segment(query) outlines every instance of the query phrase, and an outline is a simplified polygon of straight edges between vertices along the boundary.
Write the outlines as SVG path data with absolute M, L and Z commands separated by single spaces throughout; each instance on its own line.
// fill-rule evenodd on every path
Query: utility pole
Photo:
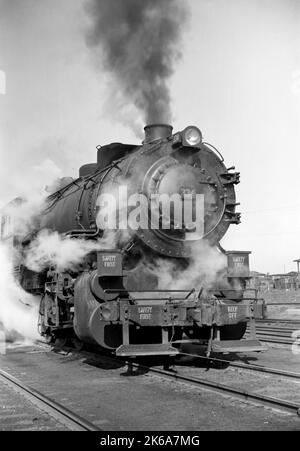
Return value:
M 297 263 L 297 289 L 299 289 L 300 287 L 300 259 L 294 260 L 295 263 Z

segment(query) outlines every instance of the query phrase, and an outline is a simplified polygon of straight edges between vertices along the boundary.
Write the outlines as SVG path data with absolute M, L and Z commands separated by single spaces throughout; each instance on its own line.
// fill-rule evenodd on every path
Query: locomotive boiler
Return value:
M 255 337 L 255 319 L 264 316 L 264 305 L 246 285 L 249 277 L 249 252 L 225 252 L 219 244 L 231 224 L 240 224 L 240 215 L 236 210 L 235 186 L 241 178 L 234 168 L 226 168 L 222 155 L 212 146 L 204 142 L 201 131 L 192 125 L 175 134 L 169 125 L 150 125 L 145 128 L 145 139 L 141 145 L 114 143 L 98 148 L 97 162 L 82 166 L 78 179 L 69 181 L 48 197 L 46 207 L 40 216 L 38 230 L 46 229 L 77 240 L 84 240 L 94 244 L 94 248 L 76 268 L 62 270 L 52 266 L 40 274 L 35 274 L 23 267 L 20 274 L 21 282 L 26 290 L 42 295 L 40 310 L 40 333 L 47 338 L 92 343 L 120 356 L 157 355 L 176 355 L 181 342 L 199 343 L 206 346 L 207 352 L 260 351 L 262 347 Z M 201 260 L 203 268 L 207 257 L 206 249 L 212 249 L 228 262 L 215 278 L 215 285 L 206 286 L 200 274 L 195 286 L 190 286 L 189 269 L 195 259 Z M 119 193 L 125 186 L 127 198 L 135 198 L 138 202 L 140 227 L 128 229 L 128 212 L 123 215 Z M 159 196 L 190 201 L 193 221 L 186 222 L 181 210 L 172 201 L 167 209 L 163 209 Z M 110 195 L 118 198 L 115 205 L 106 205 L 107 216 L 114 222 L 113 213 L 120 223 L 107 230 L 100 212 L 105 208 L 99 200 Z M 172 268 L 175 277 L 162 281 L 156 264 L 159 260 L 159 268 Z M 251 337 L 247 341 L 242 339 L 250 321 Z M 196 197 L 200 202 L 201 217 L 196 217 L 197 210 Z M 152 199 L 154 199 L 157 216 L 153 221 Z M 181 281 L 179 289 L 175 279 L 187 278 Z M 22 244 L 27 247 L 31 238 Z

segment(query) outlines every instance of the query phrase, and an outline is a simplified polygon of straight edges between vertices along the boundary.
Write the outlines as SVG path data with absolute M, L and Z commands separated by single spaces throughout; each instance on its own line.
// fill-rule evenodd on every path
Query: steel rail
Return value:
M 288 330 L 283 332 L 279 331 L 274 331 L 270 330 L 267 328 L 257 328 L 256 331 L 257 334 L 275 336 L 273 337 L 284 338 L 291 338 L 292 334 L 297 331 L 297 329 L 293 330 Z
M 300 320 L 283 319 L 275 318 L 271 318 L 269 319 L 256 319 L 256 323 L 261 324 L 261 323 L 266 324 L 275 324 L 282 323 L 292 325 L 300 325 Z
M 292 333 L 297 330 L 296 328 L 284 327 L 278 327 L 270 326 L 272 327 L 266 326 L 262 326 L 260 325 L 256 327 L 256 330 L 261 331 L 259 330 L 264 330 L 272 332 L 287 333 Z
M 278 332 L 288 332 L 292 333 L 300 330 L 300 324 L 292 328 L 289 326 L 285 328 L 277 328 L 265 326 L 257 326 L 256 329 L 259 330 L 268 330 Z
M 267 329 L 269 328 L 264 329 L 260 328 L 257 328 L 256 331 L 257 334 L 268 335 L 280 338 L 291 338 L 292 334 L 297 331 L 297 329 L 293 330 L 281 331 L 275 331 Z
M 266 331 L 256 331 L 256 333 L 259 337 L 259 335 L 272 338 L 287 340 L 292 339 L 292 332 L 290 333 L 285 333 L 287 334 L 282 333 L 278 333 Z
M 270 338 L 278 340 L 288 341 L 292 340 L 292 336 L 291 334 L 287 335 L 281 335 L 272 333 L 264 332 L 258 332 L 257 330 L 257 335 L 258 337 L 261 336 L 265 338 Z
M 272 336 L 271 337 L 261 334 L 257 334 L 258 339 L 263 342 L 270 343 L 286 345 L 293 345 L 293 344 L 295 340 L 292 339 L 288 341 L 289 340 L 282 340 Z
M 267 374 L 271 374 L 285 377 L 297 380 L 300 380 L 300 373 L 292 372 L 284 370 L 280 370 L 275 368 L 264 367 L 263 365 L 257 365 L 247 364 L 236 362 L 232 362 L 228 360 L 216 358 L 201 356 L 194 354 L 180 352 L 180 355 L 189 356 L 189 357 L 198 358 L 205 361 L 210 362 L 221 364 L 225 364 L 231 367 L 263 373 Z
M 10 386 L 16 391 L 25 397 L 38 407 L 72 430 L 79 431 L 102 431 L 98 427 L 84 419 L 68 409 L 61 405 L 34 389 L 27 386 L 13 376 L 0 369 L 0 380 Z
M 280 303 L 276 302 L 274 303 L 270 303 L 266 302 L 266 305 L 267 307 L 272 306 L 296 306 L 294 307 L 300 306 L 300 303 L 286 302 Z

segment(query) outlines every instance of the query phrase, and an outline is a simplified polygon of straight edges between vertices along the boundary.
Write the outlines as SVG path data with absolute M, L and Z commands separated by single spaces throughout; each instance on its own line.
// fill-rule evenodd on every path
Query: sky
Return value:
M 228 167 L 234 165 L 241 174 L 241 183 L 236 189 L 242 215 L 242 225 L 231 227 L 221 245 L 229 250 L 252 250 L 251 265 L 253 270 L 274 273 L 293 270 L 297 267 L 292 261 L 300 256 L 300 2 L 296 0 L 183 0 L 188 4 L 191 12 L 189 21 L 185 28 L 181 50 L 182 57 L 170 82 L 174 129 L 181 130 L 191 123 L 200 127 L 206 140 L 216 146 L 223 154 Z M 24 194 L 35 178 L 46 177 L 47 172 L 56 172 L 63 176 L 76 176 L 80 165 L 96 160 L 96 145 L 117 141 L 140 143 L 140 137 L 110 114 L 107 102 L 114 102 L 114 97 L 108 99 L 110 77 L 95 65 L 90 49 L 86 45 L 85 34 L 88 23 L 84 0 L 0 0 L 0 100 L 0 206 L 16 196 Z M 3 72 L 6 79 L 5 96 L 3 86 Z

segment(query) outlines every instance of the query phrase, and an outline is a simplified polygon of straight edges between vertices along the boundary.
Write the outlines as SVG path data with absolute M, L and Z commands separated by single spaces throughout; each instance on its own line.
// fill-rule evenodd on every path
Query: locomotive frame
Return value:
M 237 205 L 233 186 L 239 183 L 239 174 L 225 167 L 223 158 L 214 147 L 204 143 L 199 129 L 191 126 L 173 135 L 171 126 L 153 125 L 145 128 L 146 136 L 142 146 L 114 144 L 98 149 L 98 162 L 81 167 L 79 179 L 71 181 L 47 198 L 47 206 L 40 216 L 38 229 L 17 244 L 24 249 L 40 229 L 51 229 L 71 238 L 97 241 L 104 233 L 96 224 L 97 199 L 104 186 L 107 190 L 121 176 L 131 174 L 136 191 L 143 191 L 149 196 L 153 191 L 158 192 L 162 185 L 173 189 L 174 181 L 184 170 L 187 175 L 184 180 L 191 192 L 200 189 L 214 198 L 207 219 L 207 241 L 227 257 L 227 272 L 223 275 L 226 285 L 208 289 L 189 286 L 184 290 L 156 289 L 140 271 L 139 266 L 141 255 L 145 258 L 150 254 L 159 255 L 165 258 L 187 261 L 194 242 L 187 242 L 170 232 L 168 236 L 141 229 L 122 247 L 92 251 L 77 270 L 58 272 L 54 266 L 37 274 L 20 265 L 18 277 L 25 290 L 41 296 L 39 328 L 41 334 L 50 340 L 54 338 L 60 340 L 72 339 L 76 345 L 86 342 L 95 344 L 121 357 L 145 355 L 176 355 L 181 343 L 197 343 L 205 346 L 207 355 L 213 352 L 228 352 L 261 351 L 265 349 L 256 338 L 255 319 L 265 317 L 265 305 L 254 290 L 247 290 L 246 285 L 249 275 L 249 252 L 232 251 L 227 253 L 219 246 L 219 240 L 226 232 L 230 224 L 239 224 L 241 215 L 235 211 Z M 250 339 L 242 339 L 250 322 Z M 135 264 L 134 269 L 128 267 L 128 259 Z M 194 182 L 186 182 L 190 177 Z

